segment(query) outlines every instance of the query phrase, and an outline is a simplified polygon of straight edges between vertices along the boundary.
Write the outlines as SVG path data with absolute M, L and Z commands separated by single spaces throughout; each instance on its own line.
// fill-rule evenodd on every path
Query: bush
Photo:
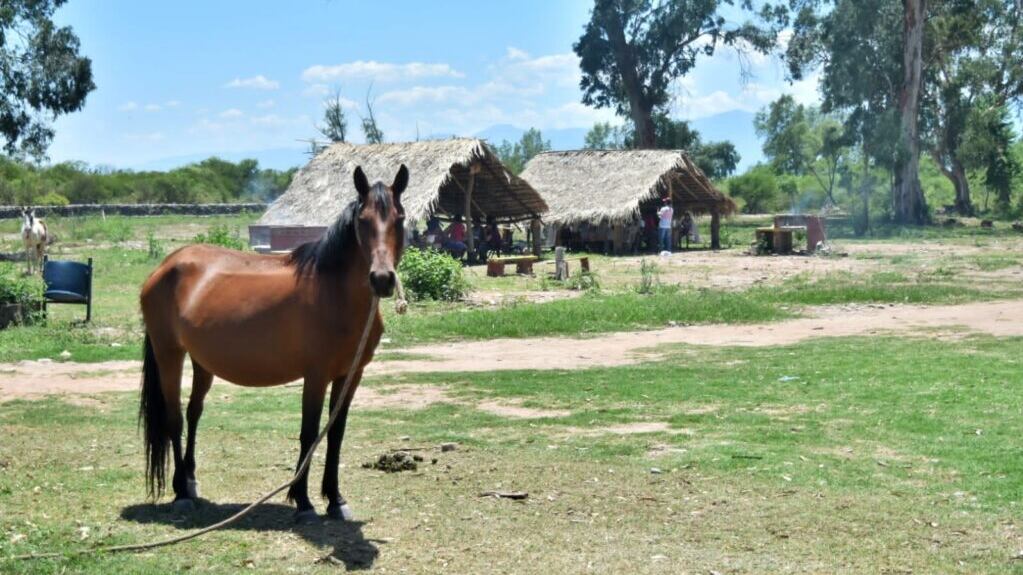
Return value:
M 193 238 L 193 242 L 220 246 L 231 249 L 242 250 L 246 249 L 246 242 L 241 239 L 237 228 L 232 232 L 225 224 L 210 226 L 206 234 L 200 233 Z
M 49 206 L 66 206 L 70 204 L 70 202 L 68 198 L 58 193 L 51 191 L 37 198 L 34 202 L 38 205 Z
M 417 300 L 432 299 L 442 301 L 457 301 L 469 293 L 469 285 L 460 262 L 448 255 L 434 250 L 422 250 L 410 248 L 405 251 L 399 267 L 399 273 L 409 298 Z
M 739 197 L 744 200 L 743 211 L 747 213 L 769 213 L 783 207 L 784 199 L 780 196 L 777 178 L 768 166 L 759 165 L 752 168 L 744 174 L 731 178 L 728 182 L 728 190 L 730 195 Z
M 22 304 L 29 305 L 42 299 L 43 285 L 37 276 L 23 276 L 15 265 L 0 265 L 0 304 Z

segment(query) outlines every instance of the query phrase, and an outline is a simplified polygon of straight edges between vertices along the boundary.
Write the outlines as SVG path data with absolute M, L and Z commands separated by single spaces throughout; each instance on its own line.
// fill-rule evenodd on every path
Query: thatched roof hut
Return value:
M 402 198 L 407 218 L 414 222 L 424 222 L 431 213 L 440 216 L 466 215 L 467 205 L 470 216 L 493 216 L 500 222 L 515 222 L 537 217 L 547 211 L 547 204 L 527 182 L 508 171 L 496 155 L 483 141 L 475 139 L 450 139 L 417 142 L 364 145 L 336 143 L 321 152 L 296 174 L 286 192 L 274 201 L 259 221 L 257 226 L 327 226 L 335 220 L 345 205 L 356 198 L 352 175 L 356 166 L 362 166 L 371 182 L 381 180 L 389 184 L 402 162 L 410 170 L 410 182 Z
M 543 219 L 549 223 L 565 225 L 581 222 L 600 222 L 623 223 L 633 221 L 643 208 L 655 206 L 666 196 L 673 196 L 676 213 L 687 210 L 695 214 L 727 215 L 736 211 L 736 205 L 728 196 L 716 189 L 707 177 L 681 150 L 580 150 L 542 153 L 530 160 L 521 176 L 544 197 L 551 209 Z

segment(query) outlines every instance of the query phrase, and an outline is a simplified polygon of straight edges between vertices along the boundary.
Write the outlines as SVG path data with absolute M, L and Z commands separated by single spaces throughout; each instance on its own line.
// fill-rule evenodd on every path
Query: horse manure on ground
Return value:
M 418 455 L 414 455 L 404 451 L 396 451 L 380 455 L 375 462 L 368 462 L 363 464 L 363 467 L 369 469 L 375 469 L 389 473 L 393 473 L 405 471 L 414 471 L 418 469 L 418 463 L 423 461 L 423 457 Z

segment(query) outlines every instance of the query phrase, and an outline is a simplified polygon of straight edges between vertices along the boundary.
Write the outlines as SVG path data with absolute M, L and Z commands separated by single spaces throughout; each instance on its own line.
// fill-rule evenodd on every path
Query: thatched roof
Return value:
M 432 212 L 439 216 L 464 214 L 465 196 L 470 177 L 470 166 L 477 165 L 472 200 L 471 216 L 493 216 L 500 221 L 518 221 L 541 215 L 547 211 L 547 205 L 538 193 L 525 181 L 509 172 L 494 153 L 483 141 L 475 139 L 442 140 L 364 145 L 336 143 L 321 152 L 296 174 L 286 192 L 272 203 L 258 223 L 264 225 L 297 225 L 324 226 L 333 222 L 346 204 L 357 198 L 352 175 L 356 167 L 361 165 L 371 183 L 380 179 L 389 185 L 402 162 L 410 170 L 410 182 L 401 199 L 408 219 L 422 223 Z
M 531 159 L 521 175 L 546 199 L 550 209 L 544 220 L 551 223 L 565 224 L 584 221 L 629 221 L 639 213 L 641 204 L 653 203 L 670 194 L 674 197 L 676 210 L 686 210 L 698 214 L 716 211 L 725 216 L 737 209 L 732 199 L 718 190 L 684 152 L 676 150 L 581 150 L 543 153 Z

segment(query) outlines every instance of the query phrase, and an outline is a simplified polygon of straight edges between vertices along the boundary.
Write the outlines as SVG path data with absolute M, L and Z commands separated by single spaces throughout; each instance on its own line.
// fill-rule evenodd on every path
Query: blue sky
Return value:
M 131 2 L 107 0 L 72 0 L 57 13 L 59 22 L 73 26 L 81 39 L 83 52 L 92 58 L 97 90 L 90 95 L 84 111 L 57 120 L 57 136 L 50 150 L 51 161 L 80 160 L 96 165 L 140 167 L 179 157 L 259 155 L 261 151 L 304 148 L 300 140 L 315 136 L 324 97 L 339 87 L 348 107 L 353 142 L 363 138 L 356 126 L 371 85 L 375 111 L 386 138 L 391 141 L 441 134 L 471 135 L 501 123 L 549 130 L 590 127 L 595 121 L 616 120 L 611 111 L 589 108 L 580 103 L 578 64 L 571 48 L 587 19 L 591 2 L 583 0 L 492 2 L 453 1 L 437 2 L 309 0 L 288 2 L 238 1 Z M 735 54 L 726 51 L 701 62 L 695 72 L 677 83 L 673 111 L 679 117 L 713 122 L 714 115 L 737 110 L 753 112 L 786 91 L 805 102 L 817 99 L 813 80 L 789 86 L 775 57 L 755 57 L 752 62 L 753 77 L 742 82 Z

